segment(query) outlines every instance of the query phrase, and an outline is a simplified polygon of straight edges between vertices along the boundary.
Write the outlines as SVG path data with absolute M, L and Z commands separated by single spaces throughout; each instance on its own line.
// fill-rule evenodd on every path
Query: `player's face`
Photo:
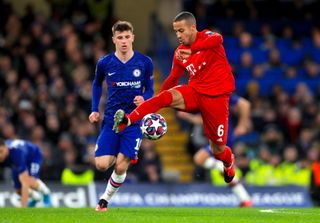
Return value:
M 8 151 L 9 152 L 7 147 L 5 145 L 1 145 L 3 146 L 0 146 L 0 163 L 4 161 L 8 155 Z
M 196 25 L 194 24 L 191 25 L 186 22 L 186 20 L 180 20 L 182 21 L 173 22 L 173 28 L 175 32 L 180 44 L 186 45 L 190 45 L 194 42 L 196 35 L 197 31 L 196 29 Z
M 130 31 L 124 31 L 122 32 L 116 31 L 113 37 L 112 38 L 113 42 L 115 45 L 116 51 L 121 51 L 119 52 L 125 53 L 132 50 L 132 45 L 134 40 L 134 36 L 132 32 Z

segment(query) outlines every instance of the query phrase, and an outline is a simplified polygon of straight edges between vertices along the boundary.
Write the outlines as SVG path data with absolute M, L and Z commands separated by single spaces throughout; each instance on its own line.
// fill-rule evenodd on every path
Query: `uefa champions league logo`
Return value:
M 141 71 L 139 69 L 135 69 L 133 72 L 133 76 L 135 77 L 139 77 L 141 75 Z

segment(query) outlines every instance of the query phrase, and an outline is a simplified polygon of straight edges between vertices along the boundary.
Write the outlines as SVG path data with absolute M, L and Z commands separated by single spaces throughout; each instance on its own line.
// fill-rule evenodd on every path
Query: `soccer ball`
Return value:
M 144 137 L 152 140 L 156 140 L 160 138 L 167 133 L 167 125 L 166 121 L 160 114 L 152 113 L 150 114 L 145 115 L 141 121 L 140 126 L 141 131 Z

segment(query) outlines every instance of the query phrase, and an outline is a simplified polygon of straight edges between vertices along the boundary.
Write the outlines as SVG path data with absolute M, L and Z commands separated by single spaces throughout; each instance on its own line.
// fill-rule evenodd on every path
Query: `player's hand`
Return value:
M 136 106 L 138 106 L 144 102 L 144 98 L 141 96 L 135 96 L 134 100 L 133 101 Z
M 91 123 L 98 122 L 100 118 L 100 116 L 99 112 L 92 112 L 89 116 L 89 120 Z
M 187 59 L 190 57 L 191 53 L 191 49 L 178 49 L 176 53 L 176 57 L 178 60 L 182 60 Z

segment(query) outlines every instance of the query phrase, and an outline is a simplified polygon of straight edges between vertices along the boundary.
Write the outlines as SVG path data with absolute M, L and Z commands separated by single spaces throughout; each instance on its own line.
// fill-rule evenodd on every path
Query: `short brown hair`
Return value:
M 184 20 L 190 25 L 195 24 L 196 24 L 196 20 L 193 14 L 189 12 L 185 11 L 180 12 L 174 19 L 173 22 L 178 22 Z
M 112 30 L 113 35 L 114 35 L 116 31 L 122 32 L 125 31 L 131 31 L 133 34 L 133 27 L 131 23 L 126 21 L 118 21 L 113 25 Z

